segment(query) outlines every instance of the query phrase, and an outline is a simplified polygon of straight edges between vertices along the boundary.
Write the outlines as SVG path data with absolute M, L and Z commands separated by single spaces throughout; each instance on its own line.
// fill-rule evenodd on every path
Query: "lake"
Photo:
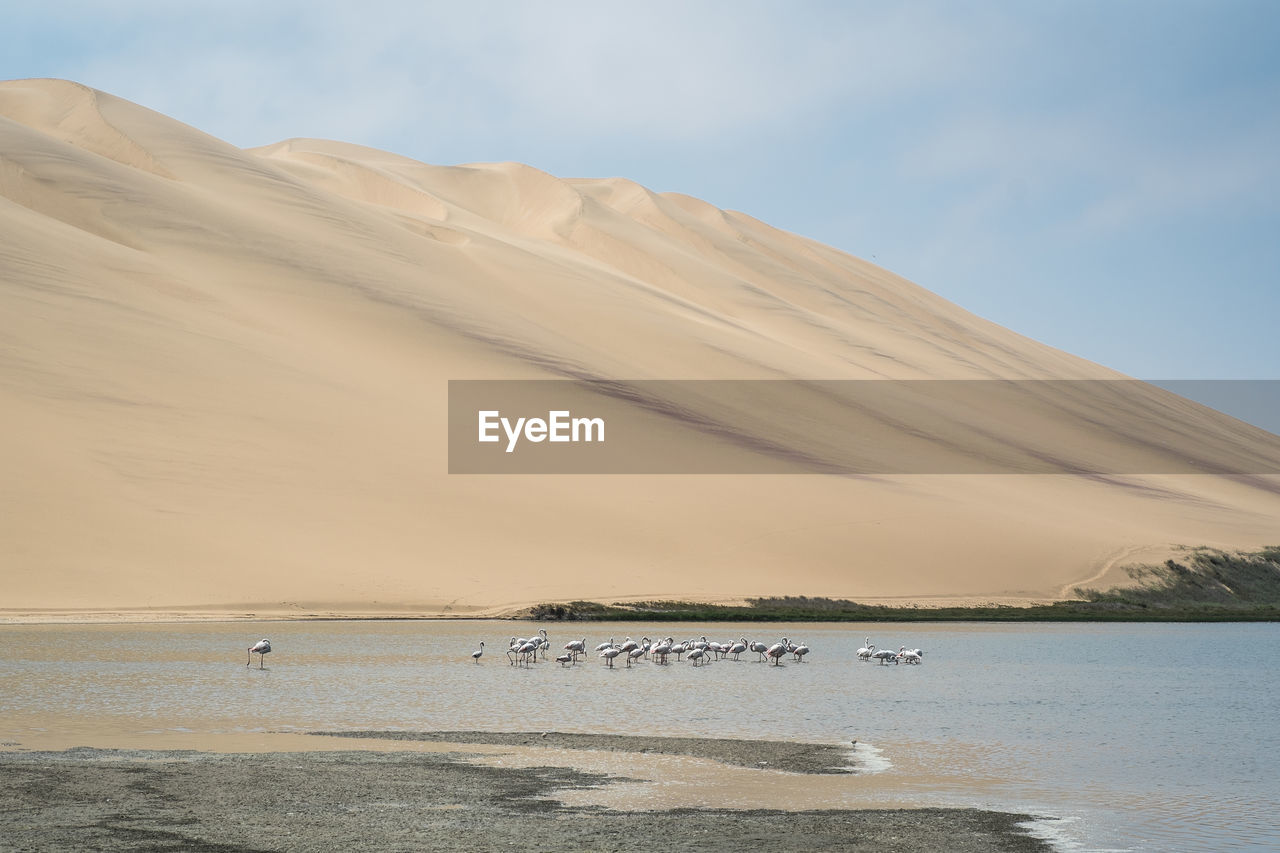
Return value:
M 1269 624 L 790 624 L 784 625 L 546 623 L 554 650 L 584 636 L 589 646 L 630 635 L 801 640 L 813 649 L 804 662 L 773 667 L 745 653 L 740 662 L 605 667 L 595 655 L 568 669 L 547 660 L 529 668 L 509 666 L 504 653 L 508 637 L 531 635 L 536 625 L 503 621 L 362 621 L 106 625 L 0 625 L 0 738 L 11 748 L 170 742 L 249 733 L 374 729 L 598 732 L 858 743 L 851 756 L 863 774 L 815 806 L 952 805 L 1022 811 L 1054 818 L 1034 825 L 1062 850 L 1205 851 L 1280 849 L 1280 714 L 1280 626 Z M 884 666 L 854 657 L 866 637 L 883 648 L 922 648 L 921 666 Z M 245 666 L 246 648 L 263 636 L 273 642 L 263 670 Z M 777 774 L 779 792 L 803 788 L 806 778 Z M 670 804 L 655 790 L 630 802 L 641 807 Z M 483 639 L 487 651 L 478 665 L 469 656 Z M 680 792 L 685 805 L 699 805 L 697 790 Z

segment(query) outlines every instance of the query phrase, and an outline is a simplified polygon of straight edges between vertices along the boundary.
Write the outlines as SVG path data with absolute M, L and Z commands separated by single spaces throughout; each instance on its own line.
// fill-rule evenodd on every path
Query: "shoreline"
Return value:
M 814 612 L 749 615 L 740 612 L 717 612 L 699 607 L 686 611 L 636 610 L 609 609 L 601 615 L 551 616 L 525 612 L 479 615 L 368 613 L 335 613 L 321 614 L 255 613 L 239 614 L 208 612 L 192 613 L 131 611 L 32 613 L 0 613 L 0 627 L 237 624 L 264 623 L 387 622 L 498 622 L 568 625 L 624 623 L 745 624 L 829 624 L 916 623 L 920 624 L 983 623 L 1053 624 L 1058 623 L 1245 623 L 1280 621 L 1280 603 L 1239 608 L 1193 607 L 1142 610 L 1099 607 L 1089 601 L 1070 599 L 1047 603 L 990 604 L 978 606 L 868 605 L 848 614 L 825 616 Z
M 1280 546 L 1266 546 L 1255 552 L 1227 551 L 1200 546 L 1181 550 L 1181 563 L 1170 558 L 1162 565 L 1125 565 L 1131 584 L 1103 590 L 1074 586 L 1075 596 L 1042 597 L 1026 592 L 1012 596 L 937 595 L 904 597 L 863 597 L 861 601 L 820 596 L 722 597 L 694 600 L 662 597 L 460 605 L 457 601 L 394 604 L 353 601 L 311 601 L 251 602 L 141 607 L 70 608 L 15 607 L 0 609 L 0 624 L 107 624 L 229 621 L 350 621 L 497 620 L 539 622 L 736 622 L 740 623 L 965 622 L 1280 622 Z M 1123 552 L 1085 582 L 1098 582 L 1128 552 Z
M 275 621 L 283 622 L 302 621 L 558 621 L 529 618 L 529 611 L 544 602 L 529 601 L 476 607 L 392 606 L 374 608 L 320 603 L 305 607 L 287 607 L 249 604 L 239 605 L 128 607 L 36 607 L 0 608 L 0 624 L 129 624 Z M 969 608 L 991 607 L 1026 608 L 1059 600 L 1047 598 L 985 597 L 965 596 L 894 597 L 863 597 L 874 606 L 910 608 L 925 611 L 956 607 Z M 697 603 L 715 607 L 739 607 L 748 604 L 744 598 L 710 600 Z M 611 598 L 609 606 L 627 606 L 631 601 Z
M 1078 585 L 1068 584 L 1051 596 L 1025 590 L 994 595 L 941 593 L 907 596 L 860 596 L 860 600 L 800 595 L 753 597 L 713 595 L 695 600 L 660 595 L 474 604 L 440 600 L 399 603 L 341 600 L 230 602 L 180 605 L 81 607 L 0 607 L 0 624 L 129 624 L 271 621 L 429 621 L 488 620 L 543 622 L 828 622 L 1259 622 L 1280 620 L 1280 546 L 1264 546 L 1255 551 L 1179 546 L 1163 564 L 1117 564 L 1136 555 L 1142 549 L 1122 549 Z M 1113 575 L 1122 567 L 1128 580 L 1104 590 L 1085 586 Z
M 175 750 L 74 748 L 62 751 L 0 752 L 0 795 L 15 806 L 0 812 L 0 836 L 18 839 L 26 849 L 131 850 L 143 845 L 222 851 L 368 849 L 497 850 L 515 845 L 550 850 L 699 850 L 984 851 L 1028 853 L 1053 849 L 1023 826 L 1037 816 L 969 808 L 785 809 L 785 791 L 801 784 L 796 773 L 831 773 L 832 745 L 672 737 L 656 747 L 665 755 L 687 755 L 749 767 L 778 787 L 780 808 L 683 807 L 637 810 L 568 803 L 565 796 L 637 781 L 629 775 L 564 766 L 563 750 L 607 750 L 638 755 L 656 748 L 648 739 L 616 735 L 456 732 L 351 732 L 341 736 L 453 744 L 457 751 L 346 750 L 234 753 Z M 494 753 L 471 752 L 461 738 L 472 744 L 547 745 L 527 766 L 493 764 Z M 786 768 L 757 769 L 759 755 L 777 756 L 779 749 L 799 759 Z

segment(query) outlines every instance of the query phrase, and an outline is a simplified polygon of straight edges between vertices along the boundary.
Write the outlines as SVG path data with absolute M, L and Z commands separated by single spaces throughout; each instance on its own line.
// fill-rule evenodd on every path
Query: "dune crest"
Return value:
M 435 166 L 356 145 L 300 138 L 245 151 L 145 108 L 65 80 L 0 82 L 0 465 L 0 562 L 7 612 L 484 613 L 517 602 L 580 598 L 704 598 L 799 594 L 865 598 L 1045 599 L 1111 569 L 1111 556 L 1182 544 L 1248 548 L 1280 540 L 1280 484 L 1275 477 L 702 476 L 468 477 L 447 474 L 446 391 L 449 378 L 969 379 L 1117 378 L 1119 374 L 987 322 L 874 264 L 685 195 L 655 192 L 625 179 L 563 179 L 517 163 Z M 1265 435 L 1240 425 L 1229 432 L 1243 453 L 1270 454 Z M 708 435 L 670 421 L 672 449 L 695 452 Z M 1167 395 L 1192 425 L 1202 423 L 1198 407 Z

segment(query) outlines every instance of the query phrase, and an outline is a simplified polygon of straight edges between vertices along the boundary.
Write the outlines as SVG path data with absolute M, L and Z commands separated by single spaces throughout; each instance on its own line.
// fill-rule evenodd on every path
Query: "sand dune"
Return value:
M 142 107 L 67 81 L 27 80 L 0 84 L 0 526 L 4 611 L 466 613 L 544 599 L 647 597 L 730 599 L 767 594 L 996 599 L 1052 597 L 1124 560 L 1162 553 L 1175 543 L 1247 548 L 1280 540 L 1280 478 L 1191 476 L 463 476 L 447 474 L 447 380 L 488 378 L 755 379 L 1110 379 L 1118 374 L 980 319 L 890 272 L 836 250 L 680 194 L 654 192 L 624 179 L 561 179 L 516 163 L 439 167 L 355 145 L 302 139 L 244 151 Z M 1275 438 L 1165 394 L 1151 400 L 1182 412 L 1189 446 L 1209 435 L 1274 464 Z M 716 439 L 678 423 L 662 423 L 674 450 L 698 452 Z

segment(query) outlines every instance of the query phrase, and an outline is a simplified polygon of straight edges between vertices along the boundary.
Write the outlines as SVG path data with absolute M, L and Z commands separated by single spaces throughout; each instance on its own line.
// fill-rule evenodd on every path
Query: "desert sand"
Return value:
M 514 162 L 441 167 L 342 142 L 296 139 L 246 151 L 120 98 L 63 80 L 22 80 L 0 84 L 0 522 L 0 618 L 226 618 L 244 615 L 487 615 L 543 600 L 650 598 L 736 600 L 755 595 L 804 594 L 871 600 L 1045 600 L 1123 579 L 1124 563 L 1163 559 L 1178 544 L 1247 549 L 1280 540 L 1280 477 L 1172 474 L 1097 476 L 469 476 L 448 474 L 448 379 L 1117 379 L 1119 374 L 988 322 L 869 262 L 682 194 L 654 192 L 624 179 L 562 179 Z M 1192 447 L 1214 440 L 1273 472 L 1280 458 L 1276 437 L 1154 389 L 1152 402 L 1178 414 L 1181 432 L 1158 440 Z M 675 454 L 716 451 L 716 435 L 657 417 Z M 988 413 L 997 441 L 1019 427 L 1009 412 Z M 822 452 L 840 454 L 841 437 L 832 434 Z M 1075 420 L 1051 440 L 1071 444 Z M 1129 449 L 1143 443 L 1129 432 L 1114 439 Z

